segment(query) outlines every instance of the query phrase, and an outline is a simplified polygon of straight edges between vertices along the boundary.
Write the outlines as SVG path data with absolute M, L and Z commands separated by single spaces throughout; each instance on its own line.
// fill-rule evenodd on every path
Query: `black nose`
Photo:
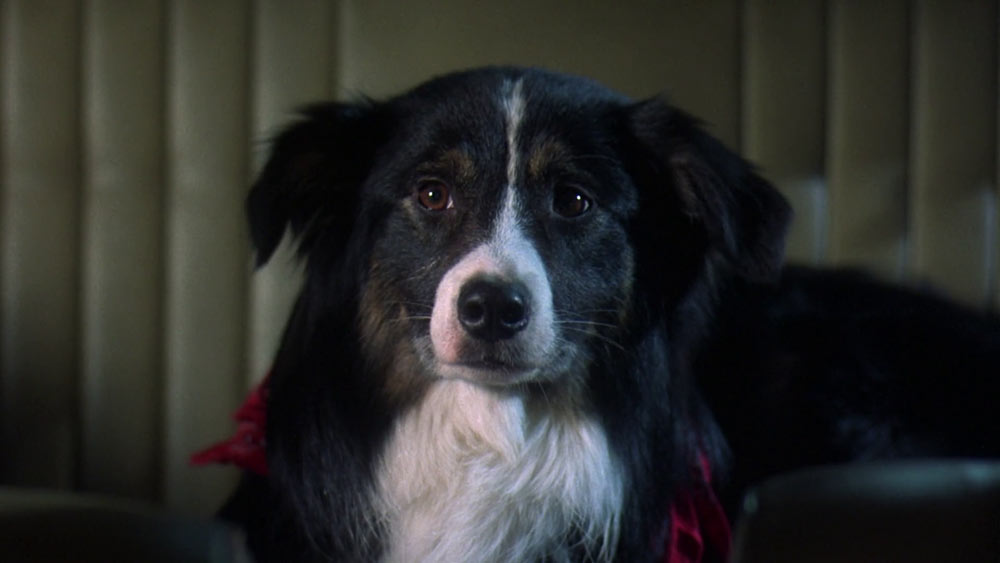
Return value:
M 520 284 L 491 279 L 480 278 L 469 281 L 463 286 L 458 299 L 458 317 L 460 322 L 470 336 L 480 340 L 491 342 L 511 338 L 528 325 L 530 314 L 526 288 Z

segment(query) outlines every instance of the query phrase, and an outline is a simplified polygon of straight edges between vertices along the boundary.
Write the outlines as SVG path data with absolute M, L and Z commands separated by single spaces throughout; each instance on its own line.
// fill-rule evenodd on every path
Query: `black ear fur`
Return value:
M 791 207 L 773 186 L 756 174 L 752 166 L 703 130 L 699 120 L 655 98 L 641 102 L 634 107 L 631 116 L 633 133 L 647 151 L 657 170 L 655 176 L 672 186 L 683 213 L 700 225 L 707 239 L 708 249 L 717 252 L 736 274 L 751 280 L 770 280 L 776 276 L 783 264 L 785 235 L 791 219 Z
M 365 179 L 373 161 L 380 131 L 376 123 L 377 107 L 368 101 L 355 104 L 336 103 L 311 106 L 301 112 L 302 119 L 279 134 L 272 144 L 269 158 L 251 190 L 246 203 L 251 237 L 256 253 L 256 263 L 259 267 L 268 261 L 289 227 L 297 238 L 299 255 L 307 254 L 320 233 L 335 240 L 346 240 L 354 220 L 359 187 Z

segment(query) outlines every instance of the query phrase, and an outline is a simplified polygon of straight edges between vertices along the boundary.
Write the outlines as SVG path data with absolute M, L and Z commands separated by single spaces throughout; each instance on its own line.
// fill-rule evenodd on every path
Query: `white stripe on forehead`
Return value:
M 509 239 L 518 235 L 518 217 L 516 189 L 518 181 L 517 175 L 519 163 L 519 148 L 518 144 L 521 123 L 523 119 L 525 103 L 522 92 L 522 79 L 515 82 L 504 81 L 502 105 L 505 115 L 505 119 L 508 161 L 507 166 L 507 184 L 504 189 L 505 195 L 498 214 L 494 230 L 494 238 L 500 240 Z
M 504 96 L 502 103 L 505 111 L 506 125 L 508 158 L 507 173 L 508 187 L 516 186 L 518 161 L 518 137 L 520 125 L 524 115 L 524 101 L 522 93 L 522 79 L 513 83 L 506 81 L 503 88 Z

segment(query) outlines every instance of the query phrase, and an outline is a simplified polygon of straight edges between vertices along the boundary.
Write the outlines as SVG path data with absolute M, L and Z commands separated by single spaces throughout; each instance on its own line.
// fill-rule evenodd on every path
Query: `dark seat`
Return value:
M 205 519 L 189 518 L 168 514 L 139 503 L 111 500 L 101 497 L 60 492 L 32 491 L 0 488 L 0 559 L 6 563 L 49 562 L 80 562 L 208 563 L 250 562 L 236 532 L 222 523 Z
M 734 563 L 879 562 L 934 563 L 1000 561 L 1000 463 L 975 461 L 908 461 L 899 462 L 816 468 L 777 477 L 762 484 L 747 495 L 736 532 Z

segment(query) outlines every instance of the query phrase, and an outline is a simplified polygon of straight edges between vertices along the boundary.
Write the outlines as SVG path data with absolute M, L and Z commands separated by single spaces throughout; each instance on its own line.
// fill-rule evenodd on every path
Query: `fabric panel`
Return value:
M 0 4 L 0 98 L 0 111 L 3 164 L 0 187 L 0 364 L 3 373 L 0 379 L 0 480 L 28 485 L 70 488 L 76 481 L 78 437 L 79 299 L 80 265 L 80 121 L 79 80 L 80 12 L 74 0 L 41 2 L 11 0 Z
M 739 2 L 728 0 L 708 2 L 660 2 L 645 0 L 628 4 L 596 3 L 568 8 L 565 2 L 516 0 L 474 10 L 462 0 L 435 0 L 428 2 L 345 0 L 342 26 L 341 93 L 362 91 L 379 97 L 398 92 L 435 74 L 484 64 L 524 64 L 586 75 L 638 98 L 665 92 L 674 102 L 709 121 L 713 131 L 733 147 L 739 142 Z
M 912 268 L 916 279 L 928 279 L 951 294 L 977 305 L 985 305 L 989 298 L 989 245 L 995 238 L 990 232 L 990 202 L 996 193 L 997 59 L 997 12 L 995 3 L 979 2 L 963 3 L 958 10 L 953 2 L 928 0 L 916 3 L 914 26 L 914 105 L 912 119 L 911 154 L 912 198 L 909 210 L 912 218 Z
M 124 496 L 153 498 L 159 493 L 162 379 L 163 211 L 163 108 L 164 18 L 161 0 L 139 0 L 127 3 L 96 0 L 85 4 L 82 73 L 84 161 L 83 236 L 81 431 L 81 488 Z
M 825 8 L 822 3 L 793 0 L 767 1 L 747 1 L 744 24 L 743 119 L 745 133 L 742 148 L 745 155 L 759 166 L 764 176 L 774 183 L 791 202 L 797 214 L 788 238 L 787 255 L 791 260 L 817 264 L 825 255 L 828 188 L 825 175 L 826 49 L 825 30 Z
M 901 279 L 906 267 L 907 222 L 910 94 L 910 26 L 909 3 L 902 0 L 875 3 L 835 2 L 830 7 L 830 58 L 827 161 L 830 191 L 829 259 L 833 264 L 865 267 L 891 279 Z
M 214 441 L 233 426 L 228 414 L 235 409 L 246 387 L 245 328 L 248 271 L 243 206 L 249 175 L 247 140 L 250 133 L 248 111 L 250 16 L 246 4 L 237 0 L 212 2 L 180 0 L 171 3 L 169 18 L 170 45 L 167 57 L 167 181 L 165 407 L 166 437 L 164 455 L 166 505 L 179 510 L 209 512 L 215 509 L 230 492 L 238 474 L 222 469 L 194 469 L 188 463 L 190 453 Z

